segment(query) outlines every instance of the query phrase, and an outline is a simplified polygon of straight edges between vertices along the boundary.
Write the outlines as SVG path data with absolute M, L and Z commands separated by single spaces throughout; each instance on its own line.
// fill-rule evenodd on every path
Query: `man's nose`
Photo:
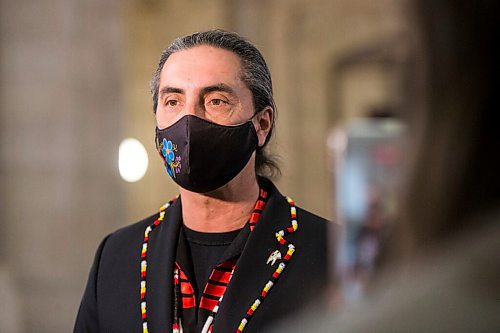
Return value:
M 193 115 L 201 118 L 205 118 L 205 114 L 203 106 L 201 104 L 198 99 L 193 98 L 189 100 L 188 100 L 186 104 L 186 106 L 184 112 L 185 115 Z

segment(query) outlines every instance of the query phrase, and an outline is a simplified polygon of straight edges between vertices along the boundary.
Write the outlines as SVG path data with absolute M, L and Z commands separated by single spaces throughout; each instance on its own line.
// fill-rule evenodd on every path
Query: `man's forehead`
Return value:
M 239 71 L 241 68 L 242 63 L 240 57 L 232 51 L 207 45 L 200 45 L 175 52 L 169 56 L 164 65 L 163 68 L 164 69 L 173 65 L 180 65 L 187 64 L 193 66 L 200 66 L 207 65 L 211 67 L 219 65 L 218 66 L 225 68 L 233 68 Z
M 211 85 L 223 82 L 229 83 L 238 81 L 242 83 L 242 63 L 238 55 L 233 52 L 228 50 L 206 45 L 201 45 L 173 53 L 166 61 L 161 72 L 161 85 L 176 84 L 183 84 L 187 83 L 196 84 Z

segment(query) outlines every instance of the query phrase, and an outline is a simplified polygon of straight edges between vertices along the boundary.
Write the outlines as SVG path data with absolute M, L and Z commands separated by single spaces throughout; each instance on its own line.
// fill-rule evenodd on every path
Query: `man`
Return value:
M 76 322 L 75 332 L 136 332 L 140 330 L 146 332 L 260 332 L 262 328 L 295 312 L 312 300 L 317 300 L 326 282 L 326 221 L 295 206 L 291 199 L 283 196 L 264 175 L 276 165 L 263 152 L 273 129 L 276 109 L 273 98 L 270 73 L 260 52 L 251 44 L 236 34 L 218 30 L 212 30 L 177 39 L 163 52 L 152 82 L 154 109 L 157 123 L 156 144 L 169 175 L 179 186 L 180 196 L 167 204 L 155 215 L 110 234 L 99 246 Z

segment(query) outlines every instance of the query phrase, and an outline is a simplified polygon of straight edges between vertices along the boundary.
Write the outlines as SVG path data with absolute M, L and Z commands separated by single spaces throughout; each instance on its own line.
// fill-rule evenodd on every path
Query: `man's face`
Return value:
M 163 129 L 173 124 L 182 117 L 186 115 L 194 115 L 222 125 L 233 125 L 243 123 L 252 117 L 254 113 L 253 101 L 251 92 L 241 78 L 242 73 L 241 62 L 238 56 L 230 51 L 209 46 L 203 45 L 176 52 L 169 57 L 163 67 L 160 77 L 158 105 L 156 112 L 156 119 L 158 128 Z

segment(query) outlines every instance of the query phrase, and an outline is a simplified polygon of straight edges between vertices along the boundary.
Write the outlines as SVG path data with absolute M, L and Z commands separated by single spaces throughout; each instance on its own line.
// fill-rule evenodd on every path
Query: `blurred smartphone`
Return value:
M 388 230 L 394 222 L 397 206 L 397 192 L 401 162 L 401 144 L 404 127 L 398 119 L 386 117 L 382 118 L 364 118 L 354 119 L 335 129 L 328 138 L 328 144 L 332 160 L 335 197 L 334 201 L 335 213 L 334 221 L 340 225 L 340 237 L 334 241 L 334 274 L 343 304 L 349 305 L 362 298 L 380 258 L 380 250 Z

